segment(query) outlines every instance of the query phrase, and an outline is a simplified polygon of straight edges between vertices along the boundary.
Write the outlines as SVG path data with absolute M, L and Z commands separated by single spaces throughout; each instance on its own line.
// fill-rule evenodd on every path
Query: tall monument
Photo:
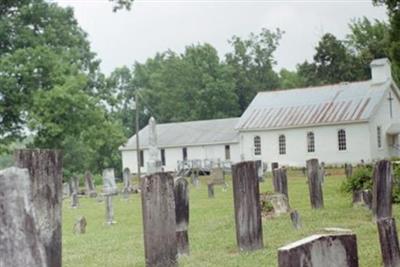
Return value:
M 159 152 L 157 142 L 157 135 L 156 122 L 153 116 L 149 120 L 149 137 L 148 135 L 149 140 L 148 145 L 149 143 L 149 159 L 147 165 L 147 175 L 162 171 L 161 170 L 161 164 L 162 166 L 159 156 Z

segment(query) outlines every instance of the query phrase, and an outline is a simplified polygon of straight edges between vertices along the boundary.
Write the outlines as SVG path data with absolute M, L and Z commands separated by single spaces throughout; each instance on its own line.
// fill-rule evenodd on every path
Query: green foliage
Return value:
M 392 199 L 393 203 L 400 203 L 400 164 L 393 164 L 394 183 L 394 185 L 392 195 Z
M 368 189 L 372 189 L 372 170 L 368 167 L 359 167 L 354 170 L 352 177 L 345 181 L 343 183 L 341 186 L 341 190 L 347 193 L 351 193 L 355 191 Z
M 115 12 L 119 10 L 126 9 L 126 10 L 130 10 L 132 5 L 134 1 L 135 0 L 109 0 L 109 1 L 114 3 L 113 10 Z

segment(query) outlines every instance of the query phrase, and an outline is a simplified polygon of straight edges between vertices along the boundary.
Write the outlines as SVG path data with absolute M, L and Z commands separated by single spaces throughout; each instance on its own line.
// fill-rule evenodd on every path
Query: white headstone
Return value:
M 153 116 L 149 120 L 149 137 L 148 135 L 149 141 L 149 159 L 147 165 L 147 175 L 162 171 L 161 170 L 161 162 L 159 158 L 159 152 L 157 144 L 157 135 L 156 122 Z
M 103 170 L 103 189 L 105 194 L 116 194 L 117 192 L 117 188 L 115 180 L 114 169 L 112 168 L 108 168 Z

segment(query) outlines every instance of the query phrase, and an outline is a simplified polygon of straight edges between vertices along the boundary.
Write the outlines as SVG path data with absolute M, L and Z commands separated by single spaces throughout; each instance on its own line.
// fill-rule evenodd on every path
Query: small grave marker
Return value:
M 189 188 L 188 183 L 185 178 L 180 178 L 175 181 L 174 191 L 175 205 L 176 223 L 176 227 L 177 249 L 179 255 L 189 255 L 189 240 L 188 236 L 189 214 L 189 194 L 188 190 Z

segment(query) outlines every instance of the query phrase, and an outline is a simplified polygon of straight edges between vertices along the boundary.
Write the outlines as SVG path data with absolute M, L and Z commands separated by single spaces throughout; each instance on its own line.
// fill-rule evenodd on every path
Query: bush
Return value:
M 350 193 L 360 190 L 372 189 L 372 170 L 368 167 L 358 167 L 358 168 L 354 170 L 352 177 L 351 177 L 343 183 L 341 188 L 343 192 Z
M 392 202 L 395 203 L 400 203 L 400 165 L 398 164 L 393 164 L 394 185 L 393 187 L 392 198 Z

